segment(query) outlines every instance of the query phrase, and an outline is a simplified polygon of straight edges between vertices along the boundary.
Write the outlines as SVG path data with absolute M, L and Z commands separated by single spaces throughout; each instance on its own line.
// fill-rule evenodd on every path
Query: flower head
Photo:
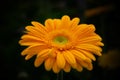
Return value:
M 60 19 L 48 19 L 45 21 L 45 25 L 43 25 L 38 22 L 34 21 L 30 22 L 32 23 L 32 26 L 27 26 L 25 27 L 26 31 L 26 33 L 22 36 L 20 42 L 19 40 L 20 45 L 25 46 L 29 46 L 24 50 L 23 50 L 21 54 L 24 56 L 26 56 L 25 59 L 27 60 L 33 57 L 34 56 L 36 56 L 34 63 L 35 67 L 39 67 L 42 63 L 44 63 L 45 69 L 48 71 L 52 70 L 51 69 L 56 73 L 57 73 L 61 70 L 63 70 L 66 72 L 70 72 L 71 68 L 75 69 L 78 71 L 82 71 L 83 68 L 87 68 L 88 70 L 92 70 L 93 66 L 92 65 L 92 60 L 95 61 L 96 59 L 94 55 L 102 56 L 101 55 L 101 50 L 102 52 L 101 46 L 105 45 L 100 41 L 102 40 L 100 36 L 99 35 L 95 33 L 95 26 L 91 24 L 79 24 L 80 20 L 80 19 L 76 17 L 71 20 L 69 16 L 65 15 Z

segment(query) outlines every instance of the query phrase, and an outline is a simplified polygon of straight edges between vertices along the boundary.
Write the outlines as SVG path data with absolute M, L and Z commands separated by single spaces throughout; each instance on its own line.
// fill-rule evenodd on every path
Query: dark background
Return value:
M 103 52 L 107 52 L 109 50 L 114 49 L 118 49 L 120 48 L 119 29 L 119 22 L 120 18 L 119 11 L 119 0 L 1 0 L 0 3 L 0 80 L 28 80 L 56 80 L 56 74 L 50 71 L 50 72 L 45 71 L 43 65 L 38 68 L 35 68 L 33 64 L 34 60 L 34 58 L 30 59 L 29 61 L 25 61 L 23 56 L 19 55 L 24 48 L 19 45 L 18 42 L 20 38 L 23 33 L 24 27 L 31 24 L 29 23 L 32 21 L 38 21 L 44 24 L 44 20 L 48 18 L 60 18 L 64 15 L 66 14 L 70 16 L 72 18 L 76 17 L 80 17 L 81 21 L 81 23 L 94 24 L 96 27 L 96 33 L 98 33 L 103 39 L 103 41 L 105 45 L 103 48 Z M 112 70 L 107 70 L 100 67 L 97 62 L 93 62 L 95 68 L 91 71 L 83 70 L 83 72 L 78 72 L 73 70 L 69 73 L 64 73 L 64 80 L 115 80 L 119 80 L 119 73 L 120 69 L 119 68 Z M 95 11 L 91 16 L 89 11 L 90 10 L 95 8 Z M 106 5 L 110 5 L 111 7 L 105 10 L 104 9 Z M 98 8 L 98 7 L 104 7 L 102 12 Z M 98 10 L 101 12 L 96 13 L 97 11 Z

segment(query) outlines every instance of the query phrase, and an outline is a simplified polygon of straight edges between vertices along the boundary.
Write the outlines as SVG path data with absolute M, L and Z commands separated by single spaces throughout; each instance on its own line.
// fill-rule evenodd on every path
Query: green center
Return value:
M 66 37 L 62 36 L 58 36 L 54 38 L 53 41 L 54 43 L 64 45 L 62 44 L 66 44 L 68 41 L 68 39 Z

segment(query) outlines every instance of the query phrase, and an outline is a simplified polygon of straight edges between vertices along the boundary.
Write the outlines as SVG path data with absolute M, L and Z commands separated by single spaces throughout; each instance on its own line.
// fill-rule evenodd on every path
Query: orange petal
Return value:
M 75 27 L 79 24 L 80 20 L 79 18 L 73 18 L 71 22 L 71 26 L 74 27 Z
M 82 38 L 87 37 L 93 34 L 95 30 L 95 26 L 91 24 L 92 25 L 83 24 L 81 24 L 77 27 L 80 27 L 75 31 L 75 35 L 78 35 L 79 38 Z
M 41 23 L 34 21 L 30 22 L 34 25 L 32 26 L 36 26 L 35 27 L 38 31 L 43 33 L 47 33 L 46 27 L 44 27 Z
M 77 62 L 76 70 L 80 72 L 83 70 L 82 66 L 78 63 Z
M 51 54 L 51 50 L 53 49 L 45 49 L 41 51 L 37 54 L 37 57 L 41 57 L 45 58 L 49 56 Z
M 62 17 L 61 21 L 61 25 L 59 29 L 66 28 L 67 28 L 67 30 L 70 25 L 70 17 L 66 15 Z
M 40 45 L 44 45 L 45 43 L 45 41 L 37 37 L 32 36 L 28 35 L 23 35 L 21 38 L 21 40 L 19 42 L 20 45 L 28 46 L 38 44 Z
M 31 46 L 30 46 L 22 51 L 21 54 L 21 55 L 25 56 L 23 55 L 32 54 L 39 54 L 37 53 L 46 48 L 44 45 L 33 45 Z
M 55 59 L 53 58 L 48 58 L 47 60 L 46 58 L 44 65 L 45 65 L 45 69 L 49 71 L 50 69 L 51 71 L 51 67 L 52 68 L 55 61 Z
M 96 42 L 95 45 L 100 46 L 104 46 L 104 43 L 100 42 Z
M 93 65 L 92 64 L 88 64 L 88 65 L 87 69 L 91 71 L 93 69 Z
M 39 57 L 35 59 L 34 64 L 35 67 L 38 67 L 43 63 L 44 59 L 44 58 Z
M 66 61 L 65 67 L 62 69 L 66 72 L 70 72 L 71 68 L 70 63 L 69 65 Z
M 80 65 L 89 70 L 92 70 L 93 68 L 92 63 L 90 62 L 83 61 L 77 60 Z
M 76 46 L 76 48 L 86 50 L 92 52 L 97 55 L 100 56 L 101 56 L 101 53 L 99 53 L 103 50 L 98 46 L 97 46 L 90 44 L 81 44 L 78 46 Z
M 63 51 L 63 53 L 61 54 L 63 54 L 66 61 L 73 67 L 77 66 L 76 65 L 76 60 L 74 56 L 71 52 L 67 51 Z
M 25 60 L 28 60 L 34 56 L 34 54 L 28 54 L 27 56 L 26 54 Z
M 60 72 L 60 68 L 58 67 L 57 62 L 54 62 L 52 69 L 54 73 L 59 73 Z
M 79 39 L 79 43 L 90 43 L 94 44 L 95 42 L 99 42 L 103 39 L 99 36 L 91 36 L 87 37 Z
M 52 19 L 47 19 L 45 22 L 45 27 L 50 31 L 54 30 L 55 28 L 54 23 Z
M 66 62 L 62 53 L 58 52 L 57 55 L 57 64 L 59 68 L 64 68 Z
M 96 60 L 95 56 L 90 52 L 85 50 L 80 50 L 82 53 L 83 54 L 87 57 L 93 60 L 94 62 Z
M 86 58 L 86 56 L 79 51 L 75 50 L 71 50 L 72 54 L 76 57 L 74 58 L 79 58 L 83 60 L 87 59 Z
M 53 19 L 54 24 L 54 28 L 57 29 L 59 26 L 60 28 L 61 20 L 59 19 Z
M 37 37 L 41 39 L 44 39 L 45 36 L 44 35 L 46 34 L 41 31 L 40 33 L 39 29 L 37 29 L 33 26 L 27 26 L 24 28 L 28 31 L 27 34 L 33 36 Z
M 71 31 L 75 32 L 73 31 L 78 29 L 78 25 L 80 21 L 80 19 L 78 18 L 73 18 L 71 21 L 70 28 L 69 26 L 70 31 Z

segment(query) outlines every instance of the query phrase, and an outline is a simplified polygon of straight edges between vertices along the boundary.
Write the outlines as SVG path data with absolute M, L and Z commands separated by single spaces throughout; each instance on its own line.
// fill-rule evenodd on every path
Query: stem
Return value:
M 57 79 L 55 80 L 63 80 L 63 71 L 61 70 L 57 75 Z

